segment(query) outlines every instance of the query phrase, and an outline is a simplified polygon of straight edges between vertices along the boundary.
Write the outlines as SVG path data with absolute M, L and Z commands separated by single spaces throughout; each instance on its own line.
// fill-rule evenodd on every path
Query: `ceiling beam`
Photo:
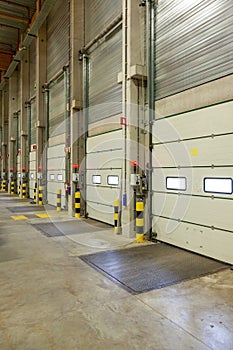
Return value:
M 18 3 L 10 0 L 0 0 L 0 2 L 2 2 L 6 3 L 10 5 L 18 6 L 18 7 L 26 9 L 27 13 L 28 19 L 30 18 L 30 8 L 28 6 L 21 4 Z
M 21 60 L 24 54 L 24 52 L 30 45 L 33 39 L 37 34 L 39 29 L 46 19 L 51 9 L 54 5 L 56 2 L 56 0 L 44 0 L 43 4 L 35 20 L 32 24 L 28 29 L 25 37 L 22 43 L 22 45 L 18 50 L 11 63 L 8 67 L 8 68 L 3 77 L 3 81 L 0 84 L 0 90 L 4 90 L 5 82 L 13 73 L 18 64 Z M 10 56 L 5 56 L 8 57 Z
M 17 17 L 15 16 L 2 13 L 0 13 L 0 18 L 9 19 L 14 21 L 23 23 L 27 24 L 29 23 L 29 19 L 21 17 Z

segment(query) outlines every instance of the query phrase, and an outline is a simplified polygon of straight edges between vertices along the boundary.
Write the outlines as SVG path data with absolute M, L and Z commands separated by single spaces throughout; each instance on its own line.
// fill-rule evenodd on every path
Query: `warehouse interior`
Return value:
M 0 299 L 0 349 L 34 350 L 105 349 L 206 349 L 231 350 L 233 346 L 233 276 L 231 267 L 233 263 L 233 163 L 233 91 L 232 26 L 233 2 L 224 0 L 0 0 Z

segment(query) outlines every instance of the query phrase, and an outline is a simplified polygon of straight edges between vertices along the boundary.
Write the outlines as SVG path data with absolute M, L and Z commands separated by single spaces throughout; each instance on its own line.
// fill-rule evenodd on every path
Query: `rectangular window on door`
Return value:
M 63 181 L 63 175 L 62 174 L 58 174 L 57 177 L 57 181 Z
M 101 184 L 102 180 L 101 182 L 101 175 L 93 175 L 92 178 L 92 183 L 95 184 Z
M 187 179 L 184 177 L 166 177 L 166 189 L 171 190 L 186 191 L 187 187 Z
M 204 192 L 210 193 L 227 194 L 232 194 L 233 190 L 232 179 L 230 178 L 204 178 Z
M 119 176 L 114 175 L 110 175 L 107 177 L 107 181 L 108 185 L 116 186 L 119 185 Z

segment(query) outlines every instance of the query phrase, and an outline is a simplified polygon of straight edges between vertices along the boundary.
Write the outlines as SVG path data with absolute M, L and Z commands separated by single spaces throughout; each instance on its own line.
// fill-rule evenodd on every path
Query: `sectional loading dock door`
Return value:
M 37 151 L 35 150 L 30 149 L 29 152 L 29 194 L 30 198 L 34 198 L 34 189 L 37 182 L 36 175 L 37 174 L 36 169 L 36 163 Z M 36 144 L 36 99 L 31 100 L 31 107 L 30 105 L 31 111 L 30 125 L 31 133 L 31 138 L 30 142 L 32 146 Z
M 62 208 L 66 207 L 65 183 L 66 181 L 66 157 L 65 148 L 66 126 L 65 117 L 66 103 L 64 85 L 64 76 L 63 74 L 56 83 L 50 87 L 49 112 L 49 137 L 47 155 L 47 198 L 48 204 L 56 206 L 57 190 L 61 190 L 61 204 Z
M 114 200 L 119 199 L 121 172 L 123 155 L 122 144 L 123 141 L 122 136 L 122 130 L 118 130 L 88 138 L 87 143 L 87 184 L 86 188 L 87 194 L 87 212 L 89 217 L 110 224 L 114 224 Z
M 233 198 L 232 189 L 233 167 L 232 163 L 233 157 L 232 141 L 233 137 L 233 124 L 232 120 L 233 102 L 228 102 L 164 118 L 160 117 L 155 121 L 153 133 L 153 217 L 153 230 L 157 235 L 158 240 L 165 242 L 211 257 L 233 264 L 233 221 L 232 217 L 233 209 Z

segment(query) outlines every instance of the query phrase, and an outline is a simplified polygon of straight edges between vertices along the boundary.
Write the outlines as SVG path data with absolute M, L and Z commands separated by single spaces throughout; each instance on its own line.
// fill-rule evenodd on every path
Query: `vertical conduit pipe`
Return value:
M 0 153 L 2 156 L 2 128 L 0 125 Z M 2 172 L 2 169 L 1 170 Z
M 148 96 L 149 118 L 149 157 L 148 188 L 149 192 L 148 201 L 149 212 L 148 221 L 148 237 L 151 241 L 152 237 L 152 192 L 152 155 L 153 147 L 152 134 L 153 130 L 154 110 L 155 93 L 154 90 L 154 31 L 154 9 L 155 5 L 154 0 L 148 0 L 147 3 L 147 49 L 148 47 L 147 53 L 148 63 L 147 61 L 148 67 Z
M 16 152 L 18 152 L 19 144 L 19 127 L 18 116 L 18 112 L 14 112 L 13 115 L 14 119 L 15 117 L 16 125 Z
M 126 118 L 126 122 L 124 128 L 124 194 L 126 197 L 127 190 L 126 183 L 127 185 L 127 79 L 128 51 L 127 53 L 128 47 L 128 32 L 127 34 L 128 27 L 127 23 L 128 19 L 128 0 L 124 0 L 125 5 L 124 12 L 124 21 L 123 19 L 124 26 L 124 30 L 123 34 L 124 36 L 123 45 L 124 43 L 123 52 L 123 117 L 125 117 Z
M 70 143 L 70 73 L 69 66 L 66 66 L 63 68 L 64 72 L 64 76 L 65 94 L 65 105 L 66 103 L 65 110 L 65 119 L 66 137 L 66 148 L 70 147 L 71 146 Z M 65 168 L 66 180 L 65 178 L 66 183 L 69 183 L 70 181 L 70 153 L 68 152 L 66 152 L 66 158 L 65 162 L 66 164 Z M 65 204 L 68 205 L 68 203 Z
M 82 161 L 83 165 L 83 170 L 82 168 L 83 174 L 83 185 L 82 196 L 84 200 L 83 211 L 84 209 L 84 216 L 88 215 L 87 214 L 86 205 L 86 182 L 87 184 L 86 177 L 86 160 L 87 146 L 88 126 L 88 121 L 89 93 L 89 60 L 88 55 L 84 52 L 83 59 L 83 104 L 84 102 L 83 109 L 83 123 L 84 149 L 84 160 Z
M 28 163 L 28 173 L 30 176 L 30 159 L 31 143 L 31 130 L 32 126 L 31 117 L 31 101 L 26 101 L 25 104 L 25 108 L 27 108 L 27 116 L 28 132 Z M 18 151 L 16 148 L 16 152 Z
M 44 182 L 44 200 L 47 204 L 48 195 L 48 191 L 47 180 L 48 182 L 47 175 L 47 170 L 48 152 L 49 133 L 49 101 L 50 97 L 49 84 L 45 84 L 43 88 L 43 90 L 45 94 L 45 120 L 46 118 L 45 125 L 45 151 L 44 149 L 45 155 L 45 169 L 44 169 L 46 176 L 46 178 Z
M 18 157 L 19 141 L 19 117 L 18 112 L 14 112 L 13 115 L 14 120 L 15 118 L 16 126 L 16 143 L 15 145 L 16 151 L 15 163 L 16 163 L 14 167 L 17 174 L 17 159 L 16 157 Z M 20 178 L 20 183 L 21 185 L 22 181 Z

